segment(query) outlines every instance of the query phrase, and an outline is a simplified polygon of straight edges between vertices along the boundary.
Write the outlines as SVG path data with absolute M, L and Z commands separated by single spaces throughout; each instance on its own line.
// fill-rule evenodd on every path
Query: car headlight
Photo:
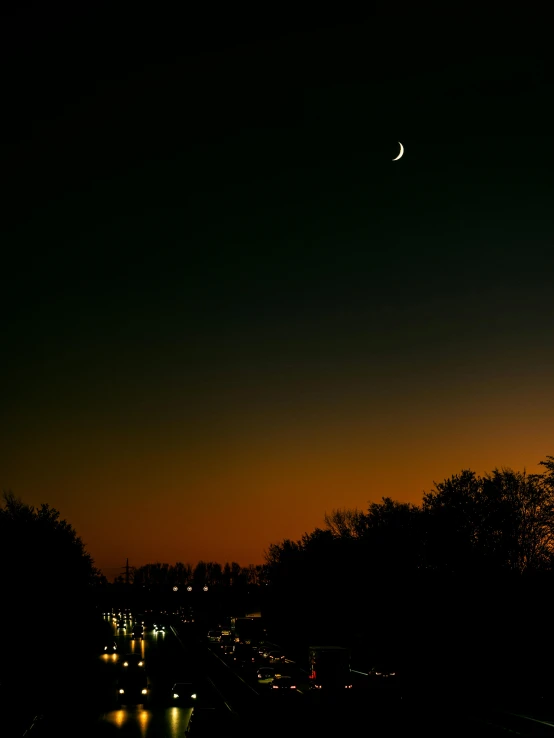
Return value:
M 104 649 L 106 651 L 108 649 L 107 645 Z
M 193 693 L 191 696 L 192 699 L 196 699 L 197 697 L 196 693 Z
M 123 666 L 124 665 L 126 667 L 128 667 L 129 663 L 128 665 L 128 662 L 124 662 Z
M 138 666 L 143 666 L 144 664 L 143 660 L 142 662 L 141 660 L 138 664 Z
M 173 696 L 175 699 L 179 698 L 179 695 L 175 693 L 174 692 Z
M 124 689 L 120 689 L 119 692 L 121 694 L 125 693 L 124 692 Z
M 147 694 L 147 689 L 142 689 L 142 694 L 144 694 L 142 695 Z

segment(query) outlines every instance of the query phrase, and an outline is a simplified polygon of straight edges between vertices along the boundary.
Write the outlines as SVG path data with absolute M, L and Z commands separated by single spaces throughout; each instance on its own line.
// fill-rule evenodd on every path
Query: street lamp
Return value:
M 174 592 L 178 591 L 178 586 L 174 586 L 173 589 Z
M 192 586 L 188 585 L 190 586 L 187 586 L 187 591 L 190 592 L 192 591 Z
M 206 584 L 203 588 L 203 592 L 204 590 L 205 592 L 208 591 L 208 587 Z

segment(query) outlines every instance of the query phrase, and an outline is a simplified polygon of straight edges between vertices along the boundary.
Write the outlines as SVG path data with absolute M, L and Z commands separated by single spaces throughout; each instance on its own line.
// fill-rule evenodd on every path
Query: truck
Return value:
M 352 688 L 350 664 L 350 649 L 338 646 L 309 646 L 309 669 L 308 673 L 311 689 L 321 689 L 329 691 L 336 691 Z
M 233 648 L 232 655 L 233 661 L 239 668 L 251 668 L 255 667 L 258 660 L 256 650 L 255 652 L 255 647 L 250 644 L 242 643 L 235 643 Z
M 249 644 L 255 646 L 265 639 L 266 633 L 263 621 L 261 617 L 238 617 L 234 619 L 234 639 L 235 643 Z

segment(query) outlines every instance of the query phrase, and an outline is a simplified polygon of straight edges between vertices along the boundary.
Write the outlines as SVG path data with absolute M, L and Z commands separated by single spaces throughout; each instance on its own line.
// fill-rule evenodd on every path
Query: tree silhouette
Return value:
M 10 492 L 5 492 L 0 510 L 0 580 L 2 584 L 2 603 L 0 611 L 0 620 L 5 627 L 12 623 L 16 612 L 18 626 L 30 632 L 36 631 L 37 619 L 40 623 L 40 633 L 59 630 L 60 618 L 70 612 L 79 614 L 79 621 L 71 617 L 64 625 L 64 637 L 69 641 L 81 639 L 81 635 L 94 621 L 93 591 L 105 582 L 105 577 L 94 567 L 92 559 L 83 542 L 71 525 L 60 517 L 60 512 L 44 503 L 37 509 L 24 503 Z M 32 639 L 9 639 L 3 650 L 3 664 L 15 673 L 20 667 L 39 671 L 43 668 L 41 659 L 30 659 L 30 652 L 36 647 Z M 81 648 L 82 655 L 95 647 L 94 639 L 89 639 Z
M 364 513 L 356 509 L 335 509 L 330 515 L 325 512 L 324 519 L 326 527 L 335 538 L 354 538 L 359 536 L 363 529 L 364 525 Z

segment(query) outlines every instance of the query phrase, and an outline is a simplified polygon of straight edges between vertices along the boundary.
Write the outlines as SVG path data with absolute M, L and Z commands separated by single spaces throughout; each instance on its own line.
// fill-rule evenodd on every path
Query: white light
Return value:
M 107 650 L 108 649 L 107 645 L 104 650 Z
M 195 693 L 191 695 L 192 700 L 193 699 L 196 699 L 197 697 L 197 696 Z
M 143 666 L 143 663 L 145 662 L 141 661 L 138 663 L 138 666 Z
M 174 586 L 173 589 L 173 591 L 178 591 L 178 586 Z
M 147 693 L 147 689 L 143 689 L 142 692 L 143 695 Z
M 192 591 L 192 586 L 187 586 L 187 591 L 190 591 L 188 592 Z
M 173 696 L 175 699 L 179 697 L 179 695 L 175 693 L 174 692 Z
M 124 689 L 120 689 L 119 692 L 121 694 L 125 693 L 124 692 Z
M 126 667 L 129 665 L 128 662 L 124 662 L 124 664 L 122 664 Z

